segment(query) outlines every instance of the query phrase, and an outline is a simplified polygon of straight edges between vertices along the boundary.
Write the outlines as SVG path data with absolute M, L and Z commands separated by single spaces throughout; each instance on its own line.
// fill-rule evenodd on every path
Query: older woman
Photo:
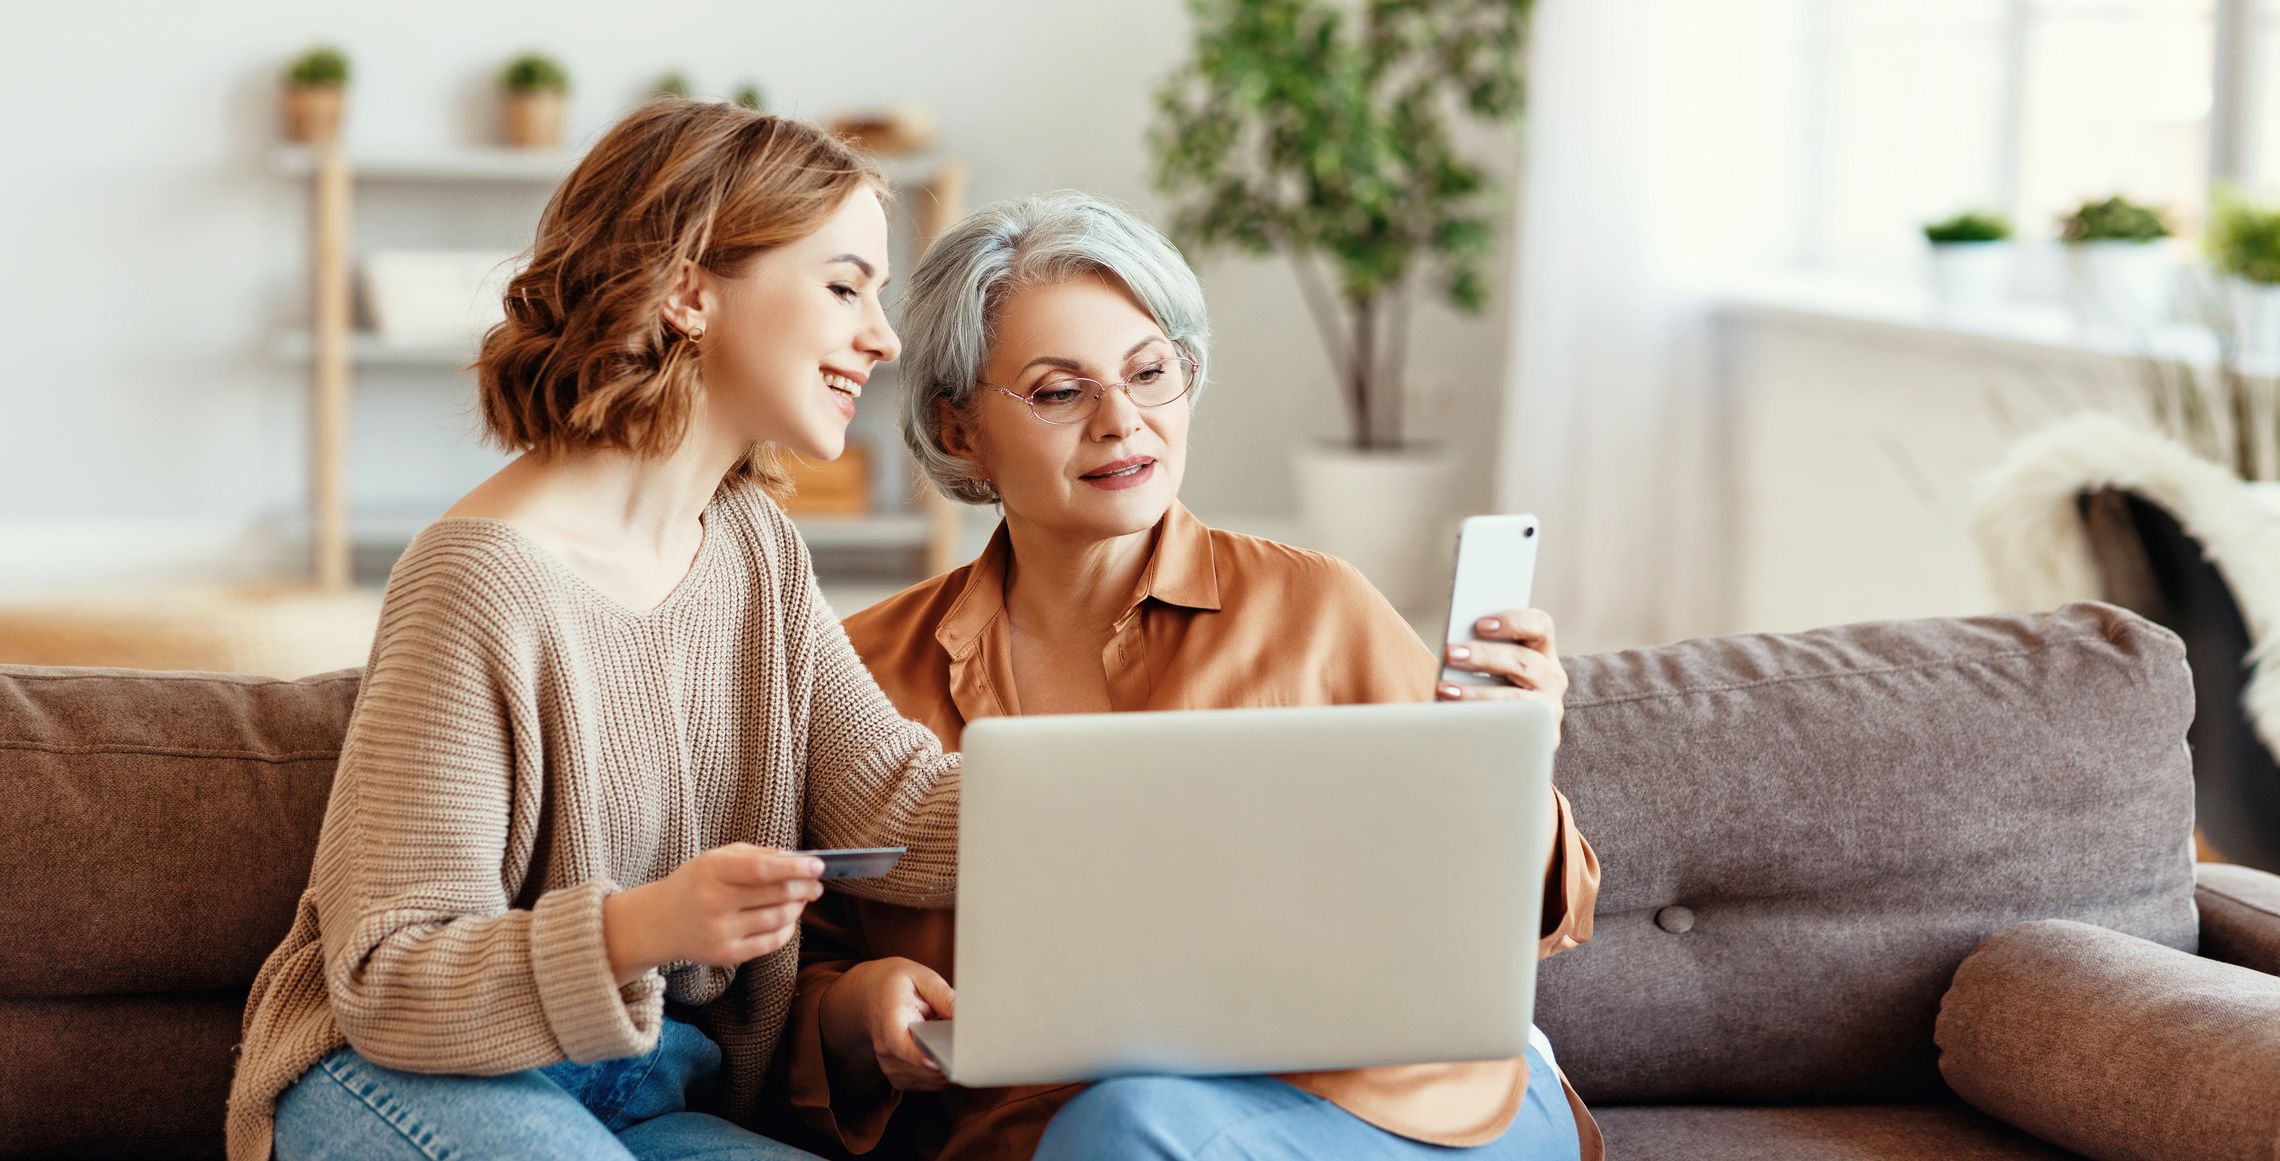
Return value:
M 1558 703 L 1566 687 L 1545 615 L 1525 610 L 1483 621 L 1472 646 L 1450 650 L 1451 663 L 1505 677 L 1504 686 L 1436 686 L 1438 660 L 1355 569 L 1329 556 L 1207 528 L 1178 503 L 1191 414 L 1202 392 L 1209 337 L 1199 282 L 1163 236 L 1122 209 L 1081 194 L 1059 192 L 984 209 L 940 238 L 919 266 L 905 304 L 904 436 L 938 489 L 966 503 L 1001 505 L 1005 520 L 979 559 L 850 617 L 849 636 L 896 706 L 955 746 L 967 721 L 994 715 L 1518 697 Z M 854 1154 L 884 1148 L 942 1158 L 1192 1156 L 1212 1141 L 1212 1156 L 1427 1157 L 1461 1146 L 1486 1158 L 1598 1157 L 1598 1133 L 1538 1038 L 1525 1059 L 1248 1078 L 1133 1077 L 1100 1083 L 989 1090 L 950 1088 L 909 1036 L 910 1022 L 952 1014 L 953 915 L 833 894 L 806 912 L 802 969 L 787 1046 L 792 1102 L 813 1126 Z M 1542 955 L 1588 939 L 1598 864 L 1556 791 L 1557 831 L 1547 872 Z

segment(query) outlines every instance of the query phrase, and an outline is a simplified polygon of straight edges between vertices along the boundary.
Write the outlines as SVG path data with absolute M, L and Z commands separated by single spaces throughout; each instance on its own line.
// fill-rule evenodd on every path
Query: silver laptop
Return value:
M 954 1082 L 975 1087 L 1082 1080 L 1129 1073 L 1262 1073 L 1521 1056 L 1529 1038 L 1548 837 L 1553 720 L 1542 704 L 1512 702 L 1022 717 L 974 721 L 965 731 L 955 972 L 956 1020 L 920 1023 L 916 1036 Z

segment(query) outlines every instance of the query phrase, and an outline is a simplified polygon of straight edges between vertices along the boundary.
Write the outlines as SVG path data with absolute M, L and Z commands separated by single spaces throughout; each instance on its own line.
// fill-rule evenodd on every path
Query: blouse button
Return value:
M 1675 934 L 1683 934 L 1691 930 L 1694 922 L 1693 912 L 1687 906 L 1673 905 L 1659 909 L 1655 916 L 1655 922 L 1662 930 Z

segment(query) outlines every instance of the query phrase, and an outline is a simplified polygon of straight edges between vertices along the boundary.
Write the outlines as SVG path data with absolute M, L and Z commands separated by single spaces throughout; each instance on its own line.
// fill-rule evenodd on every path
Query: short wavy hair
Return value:
M 950 454 L 942 439 L 948 417 L 970 417 L 1002 307 L 1016 289 L 1097 273 L 1117 279 L 1169 337 L 1199 364 L 1190 399 L 1199 398 L 1206 380 L 1210 335 L 1204 295 L 1198 278 L 1170 240 L 1131 211 L 1102 197 L 1066 190 L 999 202 L 971 215 L 938 237 L 920 261 L 900 302 L 902 435 L 917 464 L 943 496 L 970 504 L 992 504 L 997 496 L 966 461 Z
M 695 346 L 663 317 L 663 307 L 685 259 L 729 278 L 760 254 L 817 231 L 860 188 L 888 197 L 888 185 L 878 168 L 854 148 L 816 127 L 723 103 L 661 98 L 642 105 L 610 129 L 555 191 L 542 214 L 527 266 L 510 281 L 505 297 L 506 319 L 486 333 L 475 363 L 482 420 L 489 440 L 510 451 L 555 451 L 584 446 L 613 447 L 649 457 L 670 454 L 682 441 L 700 389 Z M 781 498 L 791 484 L 772 447 L 762 445 L 731 471 L 731 478 L 753 481 Z

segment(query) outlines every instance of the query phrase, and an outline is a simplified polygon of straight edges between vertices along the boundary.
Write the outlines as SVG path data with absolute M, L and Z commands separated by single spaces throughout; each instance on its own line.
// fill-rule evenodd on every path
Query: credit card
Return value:
M 880 877 L 889 873 L 907 851 L 907 847 L 884 847 L 828 850 L 785 851 L 785 855 L 814 857 L 823 861 L 825 867 L 820 879 L 826 881 Z

